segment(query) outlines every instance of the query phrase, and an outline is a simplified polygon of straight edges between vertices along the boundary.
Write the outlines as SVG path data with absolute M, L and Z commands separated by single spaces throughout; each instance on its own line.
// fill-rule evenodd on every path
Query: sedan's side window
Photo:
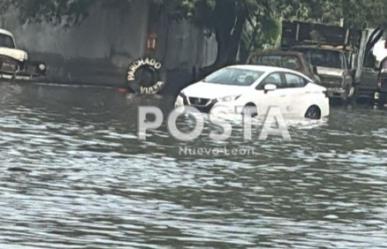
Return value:
M 302 77 L 294 74 L 290 74 L 289 73 L 285 74 L 285 77 L 288 89 L 289 88 L 298 88 L 305 87 L 305 86 L 307 83 L 306 79 L 305 79 Z
M 261 83 L 258 88 L 260 89 L 264 89 L 265 85 L 272 84 L 277 86 L 277 88 L 285 88 L 286 86 L 286 85 L 282 78 L 280 73 L 274 73 L 270 75 Z

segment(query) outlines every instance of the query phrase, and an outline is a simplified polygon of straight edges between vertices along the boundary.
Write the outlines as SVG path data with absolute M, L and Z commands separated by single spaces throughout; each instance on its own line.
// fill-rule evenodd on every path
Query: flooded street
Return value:
M 325 124 L 315 127 L 291 127 L 292 142 L 285 142 L 277 140 L 244 142 L 237 129 L 230 144 L 215 144 L 205 135 L 195 142 L 184 144 L 170 137 L 166 129 L 156 132 L 145 142 L 137 140 L 137 108 L 140 100 L 130 99 L 112 89 L 32 85 L 13 85 L 2 83 L 0 89 L 0 248 L 102 248 L 297 248 L 387 248 L 387 111 L 361 106 L 351 108 L 339 107 L 333 108 L 330 120 Z M 199 147 L 253 147 L 259 155 L 244 157 L 183 156 L 179 154 L 180 146 Z M 168 101 L 160 99 L 155 101 L 168 107 Z

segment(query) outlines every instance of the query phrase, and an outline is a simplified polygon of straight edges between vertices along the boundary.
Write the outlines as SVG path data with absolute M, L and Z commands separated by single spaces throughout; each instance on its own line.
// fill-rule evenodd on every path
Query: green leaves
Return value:
M 215 20 L 217 20 L 219 12 L 217 6 L 225 6 L 223 9 L 231 8 L 235 11 L 239 12 L 247 10 L 248 16 L 251 17 L 264 12 L 277 18 L 305 20 L 334 24 L 338 24 L 343 17 L 347 26 L 355 27 L 363 26 L 372 27 L 377 26 L 383 23 L 387 22 L 387 0 L 278 0 L 274 1 L 270 0 L 151 0 L 154 3 L 171 6 L 172 14 L 181 18 L 187 18 L 192 20 L 196 23 L 207 28 L 212 29 Z M 109 7 L 115 7 L 124 8 L 129 7 L 132 0 L 111 0 L 107 1 L 99 0 L 0 0 L 0 14 L 5 12 L 11 7 L 15 7 L 20 10 L 20 17 L 22 21 L 27 22 L 31 21 L 35 22 L 46 21 L 52 22 L 57 24 L 64 23 L 71 25 L 77 24 L 83 21 L 92 6 L 99 4 Z
M 99 1 L 87 0 L 5 0 L 0 5 L 0 11 L 5 12 L 10 8 L 15 8 L 19 10 L 19 17 L 22 22 L 40 22 L 45 21 L 56 24 L 62 24 L 65 26 L 69 26 L 77 24 L 83 21 L 88 14 L 90 7 Z

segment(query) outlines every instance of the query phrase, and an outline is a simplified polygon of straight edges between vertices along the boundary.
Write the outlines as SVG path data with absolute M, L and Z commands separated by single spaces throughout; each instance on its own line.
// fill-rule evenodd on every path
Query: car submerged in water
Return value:
M 295 118 L 305 118 L 315 120 L 319 120 L 329 116 L 330 111 L 329 102 L 325 88 L 316 84 L 308 77 L 296 71 L 283 68 L 265 66 L 243 65 L 238 66 L 232 66 L 221 69 L 213 73 L 203 80 L 184 89 L 179 95 L 176 102 L 176 107 L 186 106 L 193 107 L 204 113 L 209 113 L 218 110 L 222 110 L 221 113 L 259 115 L 266 115 L 271 107 L 278 107 L 281 111 L 284 117 Z
M 35 62 L 29 61 L 29 57 L 27 52 L 21 49 L 17 49 L 14 37 L 12 33 L 4 29 L 0 29 L 0 79 L 11 80 L 30 80 L 34 78 L 44 77 L 46 73 L 47 67 L 45 63 L 39 62 Z

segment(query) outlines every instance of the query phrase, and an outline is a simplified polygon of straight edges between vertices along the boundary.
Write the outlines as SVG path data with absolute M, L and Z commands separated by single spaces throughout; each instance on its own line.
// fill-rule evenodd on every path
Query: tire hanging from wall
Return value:
M 166 85 L 166 73 L 161 63 L 157 59 L 149 58 L 140 58 L 140 59 L 133 61 L 129 66 L 127 74 L 127 79 L 128 87 L 130 91 L 136 94 L 143 95 L 152 95 L 159 94 Z

